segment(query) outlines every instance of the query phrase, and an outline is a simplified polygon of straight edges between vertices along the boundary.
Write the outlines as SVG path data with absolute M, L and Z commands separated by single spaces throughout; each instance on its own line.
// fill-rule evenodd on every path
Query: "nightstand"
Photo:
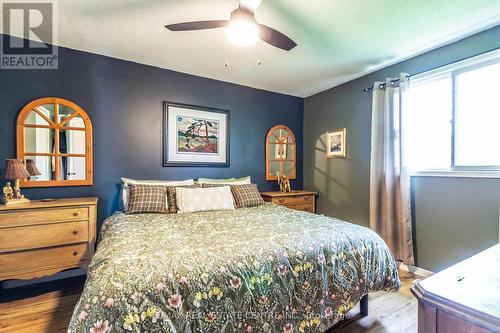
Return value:
M 287 192 L 272 191 L 268 192 L 261 192 L 262 197 L 265 201 L 274 203 L 285 206 L 292 209 L 314 213 L 315 213 L 315 200 L 317 193 L 315 192 L 299 190 L 295 190 L 297 191 Z
M 22 204 L 11 206 L 0 205 L 0 280 L 13 279 L 31 279 L 54 274 L 70 268 L 86 268 L 94 252 L 96 236 L 96 214 L 97 198 L 69 198 L 46 202 L 34 200 L 27 204 Z

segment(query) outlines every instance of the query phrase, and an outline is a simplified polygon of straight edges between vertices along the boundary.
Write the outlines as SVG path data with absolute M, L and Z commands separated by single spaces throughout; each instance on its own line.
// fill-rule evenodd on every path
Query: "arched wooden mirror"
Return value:
M 279 176 L 283 175 L 291 179 L 296 179 L 296 143 L 294 134 L 287 126 L 281 125 L 276 125 L 269 130 L 266 137 L 266 180 L 277 180 Z
M 89 118 L 85 111 L 73 102 L 60 98 L 48 97 L 35 100 L 26 105 L 18 115 L 17 124 L 17 158 L 26 162 L 28 171 L 32 176 L 20 182 L 21 187 L 77 186 L 92 185 L 93 181 L 92 160 L 92 126 Z

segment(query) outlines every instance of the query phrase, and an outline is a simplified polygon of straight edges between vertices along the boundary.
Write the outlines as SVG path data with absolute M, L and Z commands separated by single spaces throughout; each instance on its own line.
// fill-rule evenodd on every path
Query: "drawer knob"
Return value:
M 307 196 L 305 197 L 304 198 L 305 202 L 306 201 L 310 200 L 310 198 L 311 197 Z
M 280 204 L 281 203 L 285 202 L 285 199 L 280 199 L 278 200 Z
M 78 250 L 74 250 L 72 254 L 74 255 L 72 256 L 77 256 L 79 252 Z
M 80 214 L 80 212 L 74 212 L 73 215 L 74 217 L 78 217 Z
M 78 231 L 80 230 L 76 229 L 74 231 L 73 229 L 73 234 L 76 235 L 80 232 Z
M 310 209 L 310 207 L 305 207 L 304 209 L 305 211 L 309 211 Z

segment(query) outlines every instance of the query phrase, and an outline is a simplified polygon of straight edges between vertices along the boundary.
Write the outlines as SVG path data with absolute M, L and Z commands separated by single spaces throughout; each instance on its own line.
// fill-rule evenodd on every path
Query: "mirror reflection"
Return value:
M 27 172 L 31 175 L 27 180 L 34 181 L 44 181 L 53 180 L 53 171 L 52 160 L 50 156 L 27 156 L 25 160 Z
M 62 128 L 59 132 L 59 153 L 64 154 L 85 154 L 85 132 L 78 130 L 62 130 Z
M 56 172 L 55 157 L 47 156 L 28 156 L 25 160 L 27 172 L 31 175 L 27 180 L 30 181 L 47 181 L 56 179 Z M 73 157 L 61 156 L 57 159 L 59 164 L 58 169 L 59 174 L 57 179 L 62 180 L 84 180 L 86 176 L 86 168 L 85 157 Z
M 279 176 L 280 168 L 280 162 L 278 161 L 270 161 L 269 167 L 270 169 L 270 174 L 275 176 Z
M 58 111 L 59 117 L 58 121 L 61 125 L 65 127 L 84 128 L 85 126 L 84 122 L 80 115 L 73 109 L 68 106 L 64 105 L 59 105 L 59 109 Z
M 46 154 L 53 153 L 54 149 L 54 129 L 48 128 L 35 128 L 27 127 L 24 131 L 24 138 L 25 150 L 27 154 L 32 153 L 41 153 Z
M 60 175 L 59 179 L 64 180 L 82 180 L 86 178 L 86 172 L 85 157 L 67 157 L 63 156 L 59 158 L 60 167 L 59 165 Z
M 47 126 L 54 123 L 54 104 L 42 104 L 44 105 L 37 106 L 33 108 L 26 118 L 24 123 L 32 125 L 43 125 Z
M 287 175 L 291 175 L 293 172 L 293 162 L 291 161 L 284 161 L 283 164 L 283 174 L 289 176 Z

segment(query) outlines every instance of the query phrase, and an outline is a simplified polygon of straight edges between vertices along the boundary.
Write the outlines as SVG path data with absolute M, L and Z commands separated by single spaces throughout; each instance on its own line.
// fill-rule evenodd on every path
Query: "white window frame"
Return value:
M 452 91 L 451 148 L 451 164 L 449 170 L 422 170 L 412 171 L 411 176 L 417 176 L 442 177 L 461 177 L 484 178 L 500 178 L 500 166 L 456 166 L 454 153 L 455 151 L 455 140 L 456 98 L 456 76 L 460 74 L 487 66 L 500 63 L 500 48 L 477 56 L 460 61 L 412 76 L 410 84 L 417 84 L 421 81 L 426 81 L 435 77 L 450 75 L 453 87 Z

